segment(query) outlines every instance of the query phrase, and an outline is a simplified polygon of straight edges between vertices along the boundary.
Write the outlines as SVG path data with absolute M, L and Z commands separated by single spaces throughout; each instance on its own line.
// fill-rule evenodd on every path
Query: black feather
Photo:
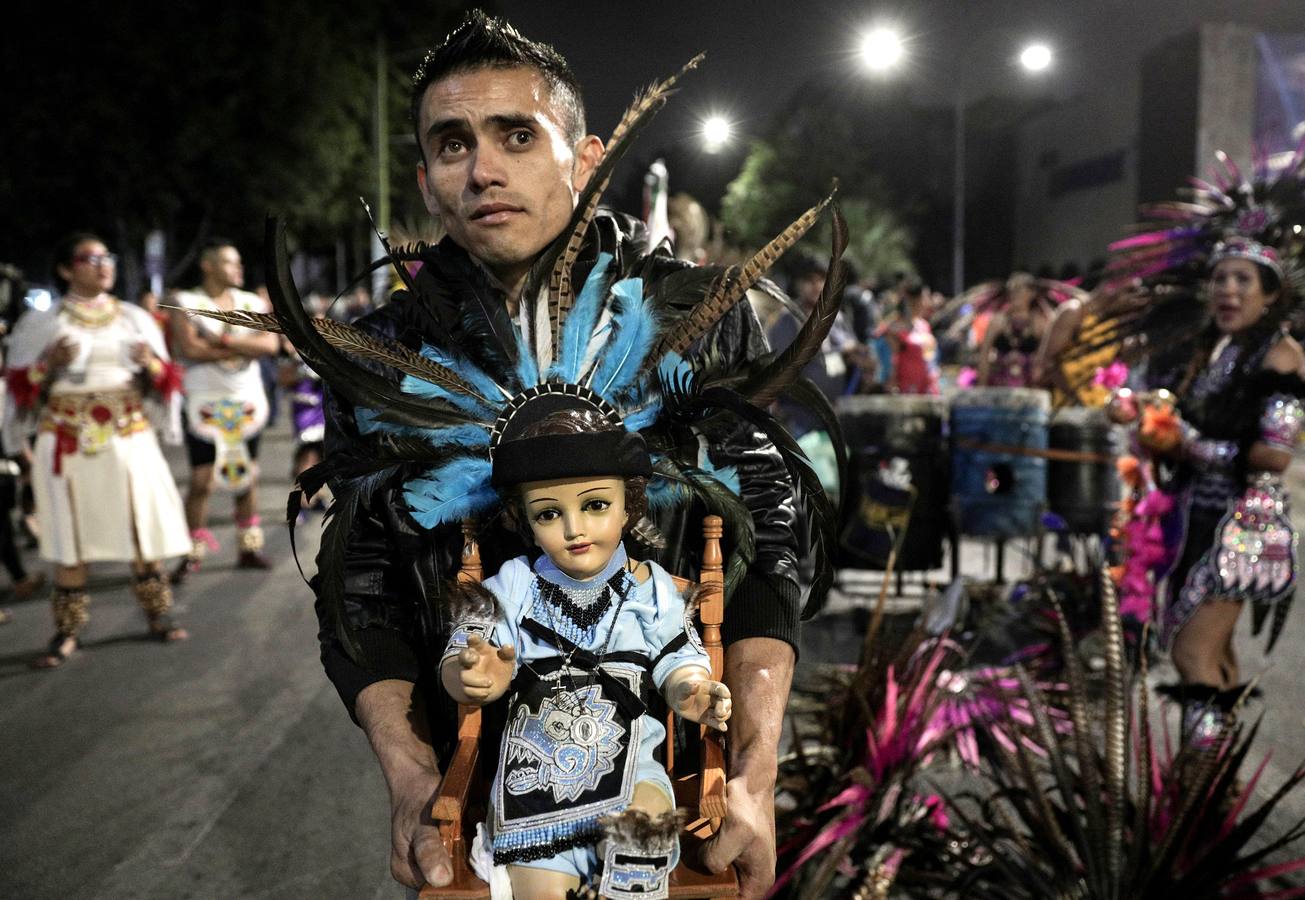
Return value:
M 760 405 L 769 404 L 781 394 L 785 386 L 798 376 L 809 361 L 817 354 L 834 323 L 840 310 L 845 280 L 845 269 L 840 260 L 847 246 L 848 234 L 846 223 L 837 204 L 832 203 L 832 246 L 824 285 L 820 298 L 789 346 L 777 354 L 772 363 L 742 386 L 739 391 Z
M 418 427 L 427 427 L 469 421 L 466 416 L 442 410 L 427 401 L 420 401 L 402 393 L 394 382 L 350 360 L 348 356 L 334 348 L 319 334 L 301 300 L 291 274 L 286 250 L 284 224 L 277 216 L 268 216 L 266 232 L 266 256 L 272 276 L 268 284 L 269 294 L 278 322 L 301 356 L 335 391 L 355 406 L 380 410 L 388 421 Z

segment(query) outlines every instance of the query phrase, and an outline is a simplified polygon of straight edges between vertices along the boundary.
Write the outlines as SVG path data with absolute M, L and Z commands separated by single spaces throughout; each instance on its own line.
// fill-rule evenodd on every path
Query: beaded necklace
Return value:
M 589 579 L 581 580 L 570 577 L 544 555 L 535 565 L 536 576 L 532 584 L 533 610 L 554 621 L 555 611 L 560 612 L 553 629 L 576 645 L 591 644 L 595 637 L 597 626 L 611 607 L 615 596 L 623 597 L 628 590 L 627 580 L 631 577 L 625 569 L 628 558 L 622 543 L 601 572 Z
M 88 298 L 69 293 L 64 296 L 63 310 L 73 322 L 81 327 L 92 330 L 104 327 L 113 322 L 119 314 L 118 303 L 113 297 L 103 294 L 94 298 Z
M 561 671 L 572 694 L 577 694 L 570 666 L 576 652 L 595 638 L 598 624 L 612 605 L 614 596 L 620 599 L 602 645 L 596 653 L 600 665 L 608 650 L 622 609 L 636 581 L 627 568 L 628 558 L 622 543 L 602 571 L 592 578 L 583 581 L 572 578 L 562 571 L 545 555 L 538 560 L 532 587 L 532 613 L 542 612 L 552 630 L 572 643 L 572 649 L 566 653 Z M 562 690 L 561 679 L 553 685 L 554 694 Z

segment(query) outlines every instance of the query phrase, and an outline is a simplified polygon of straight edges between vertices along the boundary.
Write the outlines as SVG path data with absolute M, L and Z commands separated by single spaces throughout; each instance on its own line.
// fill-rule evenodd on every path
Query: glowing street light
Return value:
M 727 119 L 720 115 L 711 115 L 702 122 L 702 134 L 705 150 L 710 153 L 718 152 L 730 141 L 732 134 L 732 125 Z
M 880 26 L 862 34 L 859 51 L 863 64 L 873 72 L 885 72 L 895 67 L 905 57 L 905 47 L 899 33 L 892 28 Z
M 1053 60 L 1053 54 L 1051 48 L 1045 44 L 1039 43 L 1034 43 L 1025 47 L 1019 56 L 1019 60 L 1024 69 L 1030 72 L 1041 72 L 1049 68 Z

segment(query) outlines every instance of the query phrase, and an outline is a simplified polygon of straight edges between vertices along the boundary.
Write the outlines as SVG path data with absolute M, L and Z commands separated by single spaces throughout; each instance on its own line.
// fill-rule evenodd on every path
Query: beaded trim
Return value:
M 1299 398 L 1286 394 L 1274 394 L 1267 400 L 1265 409 L 1260 420 L 1260 440 L 1271 447 L 1289 452 L 1293 451 L 1305 418 L 1305 408 Z
M 624 569 L 629 559 L 621 543 L 602 572 L 590 579 L 582 581 L 572 578 L 564 573 L 545 555 L 536 564 L 536 576 L 532 584 L 532 611 L 541 619 L 548 621 L 555 620 L 554 612 L 561 612 L 561 618 L 556 624 L 557 632 L 579 646 L 593 642 L 597 627 L 610 609 L 616 597 L 625 598 L 633 584 L 633 577 Z

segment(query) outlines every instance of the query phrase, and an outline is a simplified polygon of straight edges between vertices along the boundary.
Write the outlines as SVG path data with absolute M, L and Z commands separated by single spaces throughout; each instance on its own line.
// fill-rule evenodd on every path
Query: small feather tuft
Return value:
M 455 522 L 483 511 L 493 506 L 498 500 L 497 494 L 490 485 L 491 462 L 483 457 L 462 456 L 433 470 L 423 477 L 410 480 L 404 484 L 404 497 L 414 518 L 421 526 L 429 529 L 444 523 Z
M 599 360 L 589 384 L 601 397 L 613 400 L 628 393 L 635 385 L 656 334 L 656 322 L 643 296 L 643 280 L 635 278 L 618 281 L 611 289 L 613 309 L 611 324 L 612 335 Z

